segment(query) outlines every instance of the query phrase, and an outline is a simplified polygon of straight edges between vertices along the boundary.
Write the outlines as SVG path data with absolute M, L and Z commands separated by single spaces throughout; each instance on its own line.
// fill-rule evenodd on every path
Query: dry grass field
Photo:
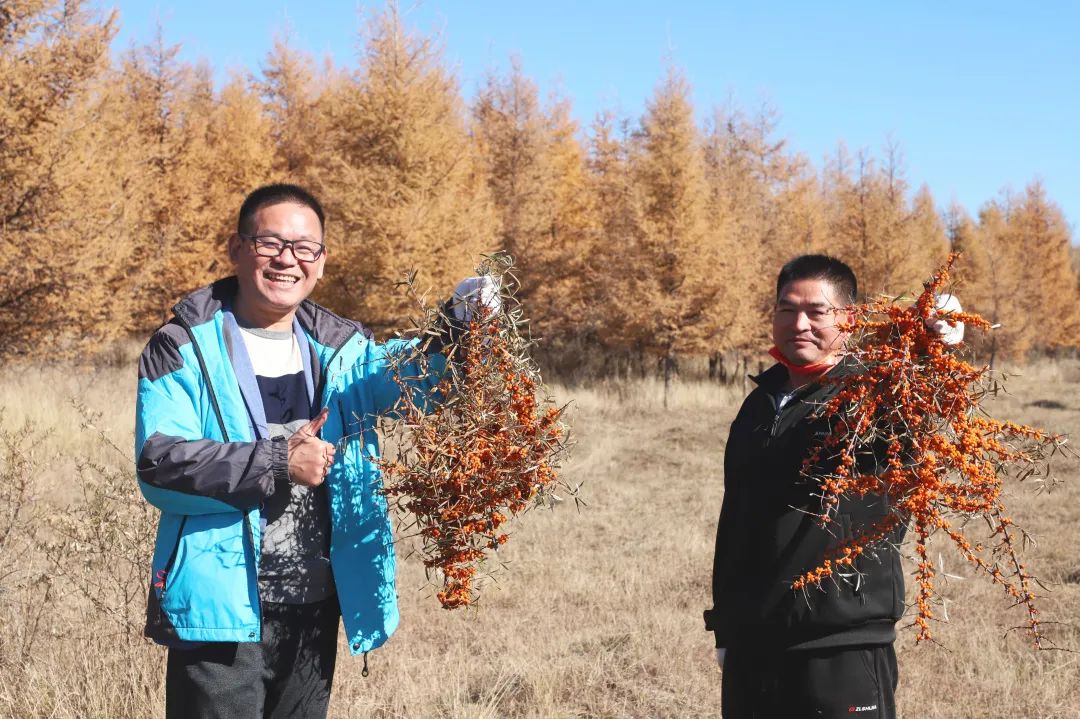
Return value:
M 722 499 L 722 461 L 726 431 L 741 398 L 737 390 L 702 384 L 678 384 L 668 411 L 663 410 L 660 384 L 639 382 L 556 391 L 571 404 L 576 446 L 565 477 L 581 486 L 588 507 L 578 511 L 572 501 L 525 515 L 500 556 L 506 563 L 475 610 L 450 612 L 440 609 L 418 563 L 399 553 L 402 627 L 386 646 L 370 655 L 371 676 L 361 677 L 361 662 L 340 649 L 332 717 L 531 717 L 718 717 L 721 678 L 700 613 L 708 605 L 713 534 Z M 135 493 L 130 463 L 133 369 L 11 371 L 0 384 L 3 436 L 0 499 L 0 717 L 161 717 L 164 652 L 139 637 L 145 578 L 139 575 L 153 518 Z M 901 632 L 900 716 L 921 718 L 1080 717 L 1080 652 L 1033 652 L 1019 633 L 1005 634 L 1024 617 L 941 545 L 949 578 L 944 586 L 949 619 L 935 630 L 941 646 L 915 646 L 913 630 Z M 1022 485 L 1011 487 L 1011 514 L 1039 540 L 1028 552 L 1031 567 L 1048 585 L 1043 618 L 1065 622 L 1052 630 L 1062 647 L 1080 650 L 1080 462 L 1064 458 L 1053 465 L 1063 483 L 1047 495 Z M 1080 435 L 1080 362 L 1029 366 L 991 406 L 996 415 Z M 114 439 L 121 451 L 106 445 L 98 431 Z M 80 427 L 96 411 L 95 429 Z M 21 440 L 16 437 L 27 420 L 33 424 Z

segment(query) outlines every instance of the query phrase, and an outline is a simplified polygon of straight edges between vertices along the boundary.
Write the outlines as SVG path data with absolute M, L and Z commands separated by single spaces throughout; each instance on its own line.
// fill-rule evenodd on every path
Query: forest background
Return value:
M 776 268 L 800 252 L 827 251 L 852 264 L 866 294 L 910 292 L 952 248 L 963 251 L 956 289 L 967 305 L 1000 325 L 985 349 L 1015 357 L 1073 350 L 1080 342 L 1080 285 L 1069 223 L 1039 181 L 987 200 L 973 217 L 955 202 L 943 208 L 925 185 L 917 188 L 905 176 L 902 150 L 891 141 L 878 153 L 838 149 L 818 167 L 787 146 L 773 108 L 717 107 L 697 124 L 690 81 L 670 62 L 640 118 L 602 112 L 583 126 L 566 97 L 543 98 L 516 61 L 507 73 L 491 73 L 471 98 L 464 97 L 436 39 L 405 27 L 396 5 L 368 14 L 355 68 L 317 62 L 281 36 L 260 65 L 217 86 L 208 62 L 185 63 L 160 26 L 155 39 L 113 58 L 109 48 L 120 20 L 83 1 L 8 0 L 0 11 L 0 179 L 0 248 L 20 261 L 20 271 L 0 276 L 0 358 L 15 360 L 64 355 L 87 361 L 111 356 L 124 338 L 142 338 L 168 318 L 175 299 L 229 271 L 222 251 L 243 195 L 265 181 L 294 181 L 310 187 L 328 208 L 329 273 L 314 298 L 387 334 L 403 325 L 410 308 L 395 284 L 411 270 L 437 299 L 485 253 L 505 249 L 517 258 L 521 289 L 550 369 L 594 374 L 647 373 L 709 357 L 711 373 L 732 376 L 732 363 L 763 357 Z

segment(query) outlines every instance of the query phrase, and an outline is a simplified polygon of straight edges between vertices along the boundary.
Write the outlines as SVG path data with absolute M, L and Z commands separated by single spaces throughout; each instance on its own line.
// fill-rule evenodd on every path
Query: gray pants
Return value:
M 340 613 L 336 596 L 321 602 L 297 605 L 263 602 L 262 607 L 262 640 L 257 643 L 208 643 L 192 649 L 169 649 L 166 679 L 166 719 L 239 719 L 243 718 L 306 719 L 326 717 L 335 665 Z

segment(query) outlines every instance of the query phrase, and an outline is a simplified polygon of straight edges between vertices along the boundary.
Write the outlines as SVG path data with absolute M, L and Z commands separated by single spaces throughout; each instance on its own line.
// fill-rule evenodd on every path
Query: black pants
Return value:
M 336 596 L 321 602 L 303 605 L 278 604 L 266 602 L 262 603 L 262 637 L 259 643 L 208 643 L 193 649 L 169 649 L 166 679 L 166 719 L 326 718 L 336 660 L 337 638 L 340 613 Z
M 804 718 L 892 719 L 896 716 L 894 696 L 898 678 L 895 650 L 892 644 L 873 646 L 846 647 L 817 650 L 774 652 L 729 648 L 725 656 L 722 678 L 722 718 L 727 719 L 800 719 Z

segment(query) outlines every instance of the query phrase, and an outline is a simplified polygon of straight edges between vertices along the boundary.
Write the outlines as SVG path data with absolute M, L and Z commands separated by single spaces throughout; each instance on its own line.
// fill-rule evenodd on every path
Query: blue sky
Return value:
M 431 0 L 400 4 L 406 24 L 426 34 L 438 34 L 465 96 L 470 98 L 488 70 L 504 71 L 515 54 L 544 94 L 556 90 L 573 101 L 575 117 L 586 126 L 598 110 L 609 108 L 636 119 L 671 58 L 692 83 L 700 116 L 730 99 L 747 111 L 768 102 L 781 113 L 778 134 L 819 167 L 842 139 L 851 150 L 865 148 L 877 155 L 890 137 L 902 147 L 907 177 L 914 187 L 926 182 L 942 207 L 955 198 L 972 213 L 1007 186 L 1018 191 L 1037 176 L 1066 214 L 1076 238 L 1080 204 L 1080 3 L 953 2 L 865 3 L 629 2 L 594 1 L 494 2 L 486 0 Z M 218 0 L 121 0 L 100 5 L 120 9 L 120 30 L 113 47 L 118 51 L 150 39 L 159 20 L 169 43 L 181 43 L 185 60 L 208 59 L 220 80 L 231 70 L 256 71 L 276 34 L 290 27 L 294 44 L 318 57 L 329 55 L 337 64 L 355 66 L 363 13 L 381 7 L 381 2 L 356 3 L 325 0 Z

